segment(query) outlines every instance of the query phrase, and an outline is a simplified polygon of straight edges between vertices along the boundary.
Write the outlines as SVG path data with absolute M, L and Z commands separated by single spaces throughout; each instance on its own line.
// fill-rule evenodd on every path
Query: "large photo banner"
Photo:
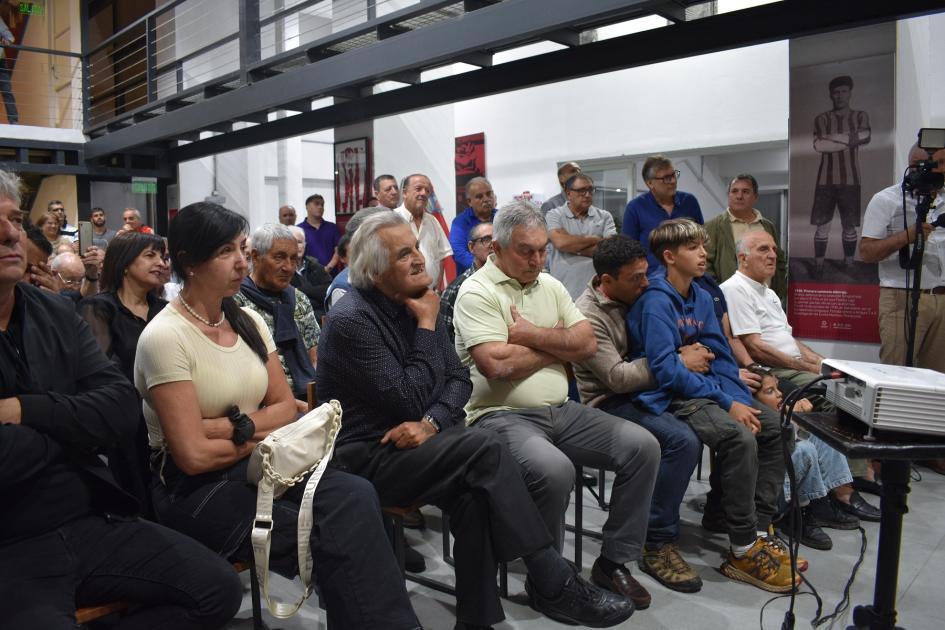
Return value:
M 877 312 L 879 291 L 876 264 L 863 262 L 857 253 L 863 212 L 872 195 L 890 185 L 894 158 L 894 54 L 888 53 L 790 67 L 790 211 L 789 232 L 790 254 L 788 315 L 796 337 L 879 343 Z M 836 53 L 836 36 L 831 47 L 811 38 L 792 43 L 792 60 L 797 44 Z M 809 62 L 811 56 L 807 50 L 800 57 Z

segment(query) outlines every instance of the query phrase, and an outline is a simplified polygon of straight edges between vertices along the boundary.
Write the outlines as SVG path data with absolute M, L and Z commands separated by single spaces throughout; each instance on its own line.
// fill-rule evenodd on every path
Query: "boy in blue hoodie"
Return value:
M 638 394 L 636 402 L 649 413 L 658 414 L 667 411 L 685 420 L 704 443 L 716 453 L 715 465 L 719 468 L 723 496 L 723 510 L 731 546 L 721 570 L 726 576 L 772 592 L 789 592 L 792 587 L 790 562 L 783 546 L 767 530 L 776 511 L 784 470 L 780 444 L 779 419 L 774 410 L 753 408 L 751 394 L 739 378 L 739 370 L 714 311 L 713 299 L 692 280 L 703 275 L 706 267 L 705 228 L 688 219 L 675 219 L 663 222 L 649 234 L 650 250 L 666 267 L 665 277 L 651 278 L 649 287 L 626 316 L 632 348 L 638 356 L 645 355 L 658 387 Z M 715 356 L 705 374 L 688 371 L 677 354 L 682 345 L 701 343 Z

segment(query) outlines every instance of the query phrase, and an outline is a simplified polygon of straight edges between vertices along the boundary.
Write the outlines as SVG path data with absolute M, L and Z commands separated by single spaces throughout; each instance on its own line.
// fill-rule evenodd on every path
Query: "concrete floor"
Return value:
M 687 595 L 665 589 L 633 566 L 633 572 L 652 593 L 654 602 L 647 610 L 639 611 L 619 628 L 720 630 L 762 628 L 766 630 L 780 629 L 789 599 L 778 599 L 765 608 L 763 626 L 758 625 L 761 606 L 773 596 L 750 586 L 730 581 L 717 571 L 727 545 L 726 536 L 702 531 L 698 506 L 708 488 L 708 482 L 693 479 L 683 505 L 681 547 L 684 557 L 698 570 L 705 584 L 700 593 Z M 945 478 L 919 466 L 922 480 L 912 483 L 904 525 L 898 592 L 899 626 L 911 630 L 945 630 L 945 583 L 941 573 L 945 562 Z M 834 549 L 824 552 L 801 547 L 801 553 L 811 561 L 806 576 L 823 598 L 824 614 L 830 613 L 842 597 L 842 590 L 859 555 L 861 532 L 827 530 L 834 542 Z M 519 562 L 511 564 L 509 578 L 511 598 L 502 601 L 507 618 L 495 630 L 542 630 L 568 627 L 541 616 L 525 603 L 523 586 L 524 566 Z M 455 622 L 453 597 L 407 582 L 412 602 L 423 627 L 429 630 L 451 630 Z M 407 531 L 408 540 L 427 558 L 427 575 L 450 582 L 453 578 L 452 568 L 442 562 L 439 512 L 434 508 L 425 508 L 429 528 L 423 531 Z M 879 524 L 864 523 L 867 540 L 866 556 L 852 587 L 852 605 L 872 603 Z M 324 615 L 313 597 L 295 618 L 279 621 L 264 612 L 264 618 L 271 629 L 325 629 Z M 814 596 L 801 594 L 796 600 L 796 628 L 808 628 L 817 611 Z M 586 527 L 598 530 L 606 515 L 585 490 L 584 499 Z M 247 590 L 242 610 L 228 628 L 244 630 L 252 627 L 250 598 Z M 599 543 L 585 537 L 583 551 L 585 577 L 599 550 Z M 276 596 L 294 597 L 299 591 L 298 586 L 274 575 Z M 851 620 L 852 608 L 832 626 L 842 630 Z M 573 559 L 573 535 L 567 534 L 565 556 Z M 865 495 L 870 502 L 878 503 L 878 497 Z M 567 522 L 574 522 L 571 506 Z

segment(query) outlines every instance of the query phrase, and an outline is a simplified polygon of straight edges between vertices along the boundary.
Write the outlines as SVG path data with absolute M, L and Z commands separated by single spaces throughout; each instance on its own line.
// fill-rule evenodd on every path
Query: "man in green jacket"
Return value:
M 707 270 L 720 284 L 733 275 L 738 268 L 738 261 L 735 244 L 746 233 L 753 230 L 764 230 L 772 236 L 776 243 L 780 243 L 778 231 L 772 222 L 761 215 L 754 205 L 758 198 L 758 186 L 756 178 L 750 174 L 739 174 L 731 181 L 728 191 L 728 209 L 704 225 L 709 237 L 706 247 L 707 253 Z M 777 254 L 776 272 L 771 281 L 770 287 L 784 304 L 787 296 L 787 263 L 785 254 L 782 248 L 778 247 Z

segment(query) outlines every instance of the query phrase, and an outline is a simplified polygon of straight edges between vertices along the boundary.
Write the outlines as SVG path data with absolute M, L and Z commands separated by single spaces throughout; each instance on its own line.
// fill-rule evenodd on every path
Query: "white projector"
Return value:
M 827 400 L 839 408 L 869 425 L 868 436 L 875 429 L 939 435 L 945 435 L 945 374 L 929 369 L 885 365 L 865 362 L 825 359 L 822 370 L 825 375 L 837 371 L 843 374 L 843 378 L 825 381 Z

